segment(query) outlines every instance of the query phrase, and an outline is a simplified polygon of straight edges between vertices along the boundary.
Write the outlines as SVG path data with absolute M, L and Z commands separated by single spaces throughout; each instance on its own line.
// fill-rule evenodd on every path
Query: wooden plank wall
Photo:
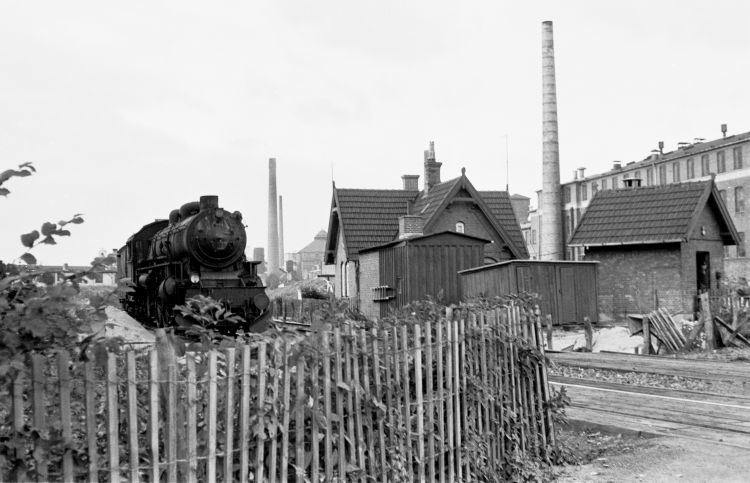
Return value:
M 258 481 L 363 480 L 390 481 L 455 481 L 491 469 L 502 475 L 502 456 L 518 451 L 545 460 L 554 437 L 551 416 L 544 403 L 549 397 L 545 366 L 521 348 L 542 346 L 539 319 L 515 306 L 478 313 L 451 308 L 437 321 L 365 328 L 347 322 L 335 328 L 286 337 L 258 336 L 245 345 L 176 357 L 173 351 L 153 349 L 108 356 L 103 368 L 64 354 L 31 356 L 29 377 L 21 377 L 0 393 L 2 427 L 11 441 L 16 437 L 17 456 L 26 466 L 0 463 L 0 480 L 219 481 Z M 44 435 L 52 428 L 60 428 L 59 448 L 44 440 L 25 438 L 25 425 Z M 84 464 L 71 453 L 73 447 L 90 456 Z M 475 451 L 486 446 L 485 459 Z

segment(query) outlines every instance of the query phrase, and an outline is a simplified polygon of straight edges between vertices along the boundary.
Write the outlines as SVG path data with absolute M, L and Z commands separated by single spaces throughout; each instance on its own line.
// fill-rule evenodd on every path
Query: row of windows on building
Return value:
M 654 186 L 656 181 L 660 185 L 667 184 L 668 167 L 671 172 L 671 182 L 675 183 L 696 178 L 696 165 L 695 158 L 688 158 L 685 164 L 685 175 L 683 179 L 681 168 L 681 161 L 676 161 L 658 166 L 656 171 L 651 167 L 645 168 L 645 175 L 644 186 Z M 715 170 L 712 170 L 709 154 L 700 155 L 700 177 L 718 173 L 723 173 L 727 171 L 725 150 L 717 151 Z M 592 195 L 601 190 L 620 188 L 618 175 L 610 178 L 605 177 L 590 183 Z M 743 168 L 743 155 L 741 145 L 732 149 L 733 162 L 732 166 L 735 170 Z M 579 202 L 588 200 L 588 183 L 583 183 L 576 186 L 576 201 Z M 572 185 L 564 187 L 564 203 L 570 203 L 572 199 Z M 641 179 L 642 170 L 636 170 L 623 175 L 623 179 L 633 178 Z
M 738 186 L 733 188 L 734 200 L 734 210 L 735 214 L 740 214 L 744 213 L 745 206 L 744 197 L 744 190 L 742 186 Z M 727 190 L 726 189 L 722 190 L 718 190 L 725 204 L 729 208 L 729 204 L 727 198 Z

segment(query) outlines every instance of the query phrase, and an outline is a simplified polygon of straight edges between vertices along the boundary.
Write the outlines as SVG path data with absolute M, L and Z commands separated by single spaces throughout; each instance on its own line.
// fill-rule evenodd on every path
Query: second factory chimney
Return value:
M 283 268 L 285 267 L 284 236 L 283 213 L 283 200 L 281 195 L 279 195 L 278 200 L 278 217 L 279 239 L 279 266 Z
M 277 202 L 276 175 L 276 158 L 269 158 L 269 166 L 268 223 L 267 255 L 268 269 L 269 274 L 277 272 L 279 268 L 279 237 Z
M 543 175 L 542 198 L 542 216 L 540 260 L 559 260 L 563 258 L 562 230 L 562 203 L 560 179 L 558 132 L 555 71 L 554 58 L 553 27 L 551 21 L 543 21 L 542 26 L 542 65 L 543 99 Z

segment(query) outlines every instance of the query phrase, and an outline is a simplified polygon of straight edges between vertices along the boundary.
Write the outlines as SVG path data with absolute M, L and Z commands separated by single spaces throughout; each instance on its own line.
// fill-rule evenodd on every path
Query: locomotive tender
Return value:
M 125 310 L 132 316 L 143 323 L 163 327 L 175 324 L 174 306 L 186 303 L 185 299 L 201 294 L 220 301 L 234 313 L 244 317 L 245 323 L 240 326 L 221 325 L 213 328 L 226 333 L 233 333 L 240 329 L 247 331 L 261 331 L 265 329 L 268 314 L 269 300 L 257 271 L 258 261 L 247 261 L 244 253 L 247 240 L 241 212 L 230 213 L 219 207 L 217 196 L 201 196 L 199 202 L 190 202 L 171 212 L 168 220 L 157 220 L 144 226 L 129 238 L 126 244 L 118 252 L 118 279 L 127 278 L 133 282 L 135 290 L 127 294 L 121 301 Z

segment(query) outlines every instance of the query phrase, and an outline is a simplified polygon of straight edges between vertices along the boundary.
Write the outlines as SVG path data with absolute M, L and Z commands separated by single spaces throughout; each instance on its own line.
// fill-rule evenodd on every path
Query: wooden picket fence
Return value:
M 487 310 L 450 309 L 431 321 L 360 325 L 350 322 L 305 333 L 261 335 L 236 347 L 177 356 L 171 346 L 107 355 L 103 368 L 93 362 L 76 362 L 66 353 L 30 356 L 30 373 L 0 391 L 0 439 L 7 441 L 0 465 L 0 480 L 177 481 L 364 481 L 367 476 L 379 481 L 474 481 L 487 474 L 504 475 L 506 461 L 521 455 L 547 460 L 554 437 L 550 400 L 539 320 L 531 310 L 516 306 Z

